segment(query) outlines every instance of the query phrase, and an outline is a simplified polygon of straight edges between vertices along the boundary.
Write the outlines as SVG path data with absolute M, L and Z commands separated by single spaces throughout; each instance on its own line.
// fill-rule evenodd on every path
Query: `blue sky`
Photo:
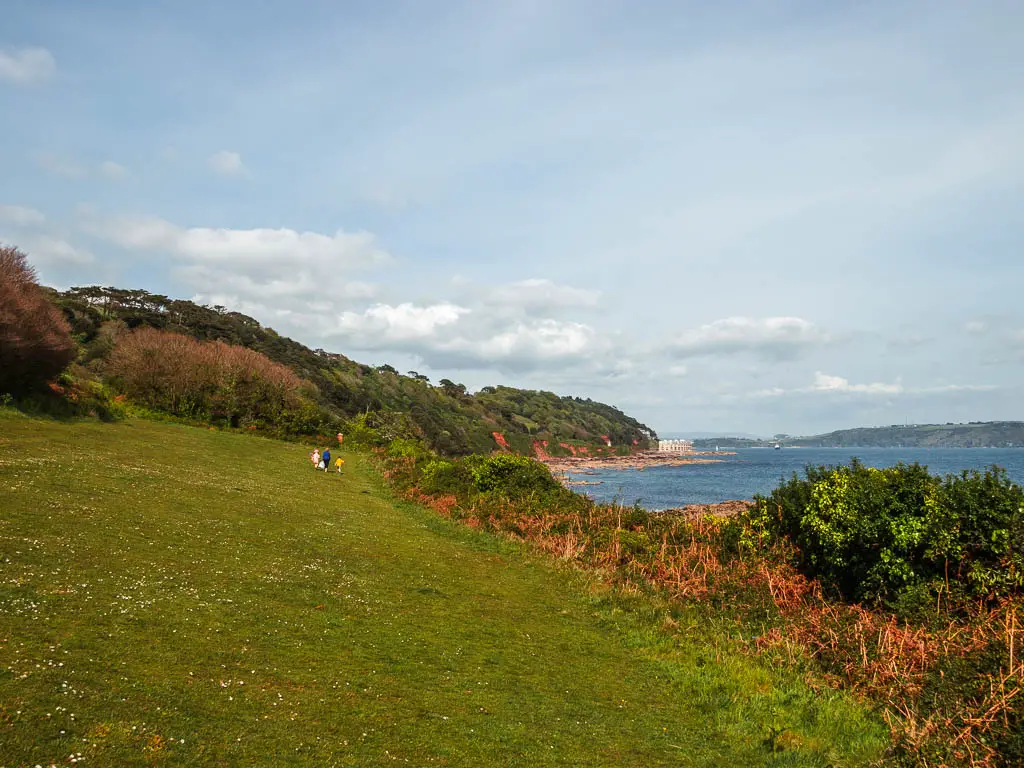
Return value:
M 858 425 L 1024 418 L 1020 408 L 1024 367 L 1024 89 L 1024 5 L 1016 2 L 705 3 L 580 0 L 415 3 L 61 2 L 7 0 L 0 46 L 0 240 L 21 246 L 50 285 L 115 284 L 230 306 L 310 345 L 478 387 L 501 382 L 610 401 L 662 431 L 813 432 Z

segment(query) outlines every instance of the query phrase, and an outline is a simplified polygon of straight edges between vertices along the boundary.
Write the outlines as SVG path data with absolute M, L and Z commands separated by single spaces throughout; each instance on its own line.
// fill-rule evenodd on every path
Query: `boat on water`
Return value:
M 774 446 L 774 450 L 781 450 L 781 445 L 779 442 L 775 442 Z

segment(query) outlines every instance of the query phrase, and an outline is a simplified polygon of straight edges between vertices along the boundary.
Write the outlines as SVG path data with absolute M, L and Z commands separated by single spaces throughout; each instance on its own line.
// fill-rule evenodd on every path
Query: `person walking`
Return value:
M 319 449 L 314 449 L 311 457 L 314 469 L 318 469 L 321 465 L 320 463 L 321 459 Z
M 329 448 L 325 448 L 322 454 L 322 463 L 320 466 L 325 470 L 323 471 L 328 472 L 330 468 L 331 453 Z
M 344 460 L 340 457 L 335 460 L 335 465 L 338 473 L 341 474 L 342 472 L 342 467 L 344 464 Z

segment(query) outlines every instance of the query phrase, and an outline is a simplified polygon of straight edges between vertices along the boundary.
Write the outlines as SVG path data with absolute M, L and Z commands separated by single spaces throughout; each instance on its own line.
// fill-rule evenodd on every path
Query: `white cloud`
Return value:
M 668 345 L 668 352 L 678 358 L 731 355 L 742 353 L 750 353 L 773 360 L 783 360 L 792 359 L 808 348 L 827 341 L 828 336 L 807 320 L 795 317 L 773 317 L 758 319 L 743 317 L 731 317 L 700 326 L 699 328 L 685 331 Z
M 669 375 L 673 377 L 683 377 L 688 375 L 689 371 L 687 366 L 683 365 L 671 365 L 668 370 Z
M 963 385 L 953 384 L 911 388 L 904 386 L 900 378 L 893 383 L 878 382 L 868 383 L 852 383 L 846 378 L 817 371 L 814 377 L 814 381 L 810 386 L 788 389 L 781 387 L 774 387 L 753 392 L 747 397 L 756 398 L 775 398 L 794 395 L 811 395 L 815 394 L 869 396 L 910 396 L 931 395 L 960 392 L 987 392 L 999 389 L 996 385 Z
M 601 295 L 600 291 L 577 288 L 569 286 L 559 285 L 548 279 L 531 278 L 485 289 L 486 301 L 501 306 L 518 307 L 528 311 L 554 311 L 571 308 L 592 308 L 597 306 Z
M 373 235 L 366 232 L 347 233 L 340 230 L 332 235 L 286 229 L 184 228 L 159 218 L 131 218 L 97 219 L 86 215 L 81 224 L 87 232 L 131 251 L 170 254 L 175 274 L 199 295 L 229 296 L 241 302 L 300 312 L 308 311 L 312 299 L 328 299 L 332 301 L 363 300 L 375 296 L 376 288 L 368 283 L 351 280 L 352 271 L 383 265 L 390 261 L 390 256 L 379 247 Z
M 595 330 L 585 324 L 570 322 L 560 322 L 548 319 L 529 324 L 519 324 L 510 329 L 475 343 L 464 344 L 460 341 L 451 346 L 455 349 L 463 348 L 475 353 L 484 360 L 538 359 L 542 360 L 571 358 L 579 356 L 594 348 Z
M 287 275 L 306 266 L 327 278 L 339 269 L 382 264 L 390 260 L 390 256 L 377 246 L 373 235 L 366 232 L 347 233 L 340 230 L 332 235 L 282 228 L 231 229 L 227 228 L 181 227 L 159 218 L 121 218 L 85 221 L 84 225 L 91 233 L 129 249 L 162 251 L 181 256 L 198 263 L 214 265 L 233 265 L 252 270 L 268 270 Z
M 242 174 L 245 170 L 240 153 L 225 150 L 221 150 L 211 155 L 208 159 L 209 167 L 216 173 L 223 176 L 236 176 Z
M 612 353 L 611 345 L 593 328 L 585 324 L 545 319 L 517 323 L 494 330 L 487 330 L 488 324 L 468 321 L 459 325 L 459 334 L 435 340 L 428 349 L 416 352 L 433 368 L 490 369 L 518 373 L 543 369 L 559 373 L 570 366 L 575 378 L 598 375 L 605 376 L 621 376 L 629 372 L 628 361 Z
M 489 313 L 485 307 L 474 309 L 449 302 L 421 305 L 409 303 L 395 305 L 377 304 L 361 312 L 346 311 L 338 315 L 336 323 L 325 335 L 344 340 L 350 347 L 367 350 L 388 350 L 412 353 L 433 369 L 470 369 L 493 368 L 504 370 L 525 371 L 547 366 L 586 361 L 589 370 L 602 364 L 602 355 L 610 349 L 593 328 L 584 324 L 546 319 L 508 323 Z M 628 367 L 608 365 L 606 373 L 622 375 Z
M 879 394 L 898 394 L 904 391 L 902 384 L 898 382 L 894 384 L 877 383 L 863 384 L 851 384 L 847 379 L 837 376 L 829 375 L 816 371 L 814 384 L 811 389 L 820 392 Z
M 988 329 L 988 324 L 985 322 L 976 320 L 967 322 L 965 326 L 965 329 L 968 333 L 978 335 L 985 333 Z
M 42 225 L 45 221 L 44 214 L 32 208 L 18 205 L 10 205 L 0 204 L 0 222 L 11 224 L 18 227 L 30 227 Z
M 93 254 L 87 250 L 76 247 L 64 239 L 53 235 L 43 235 L 34 235 L 20 239 L 19 247 L 27 254 L 30 262 L 34 265 L 42 267 L 75 266 L 87 265 L 96 262 Z
M 467 308 L 448 303 L 423 306 L 417 306 L 411 303 L 403 303 L 396 306 L 377 304 L 360 313 L 348 311 L 341 313 L 337 319 L 337 327 L 330 332 L 334 335 L 345 337 L 365 348 L 385 348 L 392 345 L 431 339 L 440 328 L 457 323 L 460 317 L 470 312 Z
M 451 280 L 456 298 L 461 303 L 473 306 L 487 307 L 492 314 L 503 314 L 510 318 L 533 317 L 549 317 L 573 310 L 591 310 L 600 306 L 601 291 L 558 284 L 547 278 L 529 278 L 499 285 L 477 283 L 457 276 Z
M 56 62 L 53 56 L 47 49 L 39 47 L 0 48 L 0 81 L 11 83 L 17 85 L 29 85 L 43 82 L 51 78 L 56 72 Z
M 99 165 L 99 171 L 102 176 L 114 180 L 126 177 L 129 173 L 128 169 L 124 166 L 113 161 L 108 160 L 103 162 Z

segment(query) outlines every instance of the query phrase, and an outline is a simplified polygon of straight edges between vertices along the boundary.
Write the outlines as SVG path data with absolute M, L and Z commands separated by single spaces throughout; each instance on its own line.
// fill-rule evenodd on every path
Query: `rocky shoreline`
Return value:
M 721 456 L 735 455 L 735 452 L 691 452 L 683 454 L 673 454 L 655 451 L 643 451 L 624 456 L 548 457 L 539 460 L 547 465 L 553 474 L 568 473 L 588 474 L 597 469 L 623 470 L 630 469 L 641 471 L 649 467 L 658 466 L 679 466 L 691 464 L 699 464 L 716 463 L 722 461 Z

